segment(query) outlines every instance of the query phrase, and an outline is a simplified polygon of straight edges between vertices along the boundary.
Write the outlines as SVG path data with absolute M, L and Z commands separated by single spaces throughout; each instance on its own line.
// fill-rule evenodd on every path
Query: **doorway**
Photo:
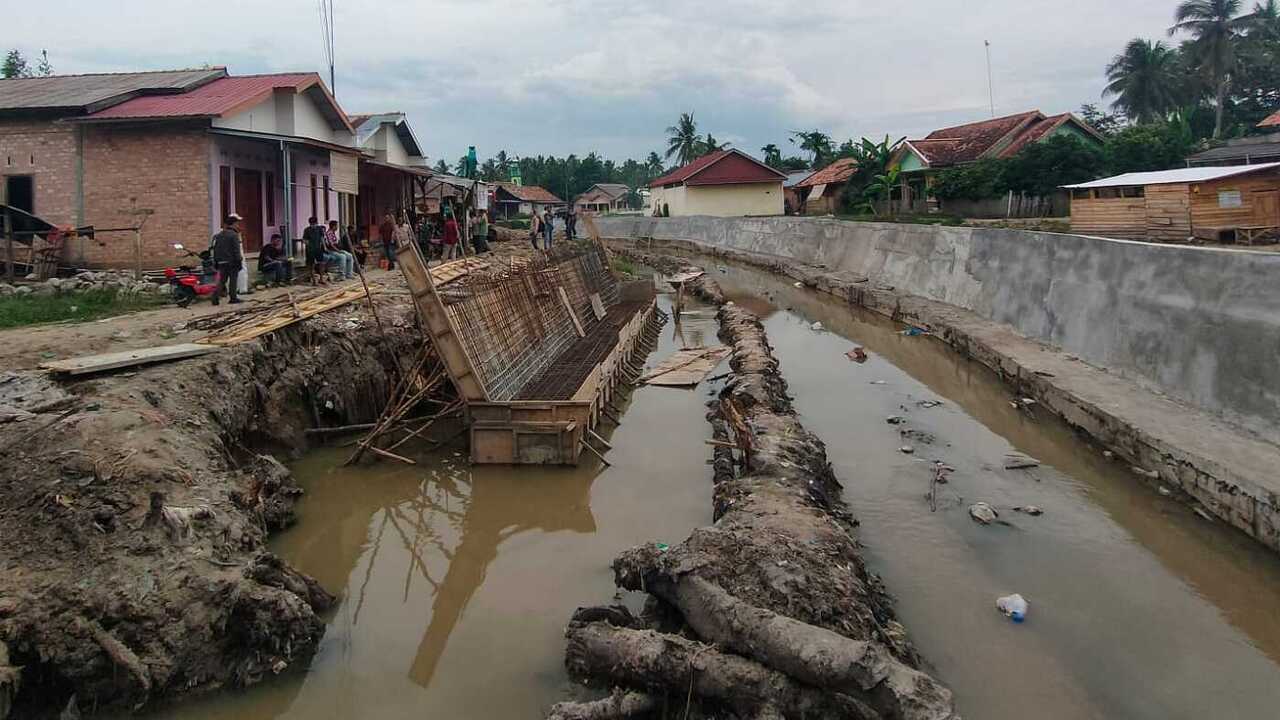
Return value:
M 235 212 L 242 216 L 241 231 L 245 253 L 259 252 L 262 246 L 263 232 L 262 176 L 260 171 L 236 168 L 234 174 Z
M 5 204 L 34 215 L 34 177 L 29 175 L 14 175 L 5 177 Z
M 1258 225 L 1268 227 L 1280 227 L 1280 190 L 1266 190 L 1253 192 L 1253 222 Z

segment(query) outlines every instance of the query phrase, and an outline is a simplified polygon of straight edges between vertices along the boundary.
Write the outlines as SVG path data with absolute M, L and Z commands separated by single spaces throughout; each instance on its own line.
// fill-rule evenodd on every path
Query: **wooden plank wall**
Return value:
M 1192 230 L 1188 184 L 1183 184 L 1147 185 L 1145 189 L 1146 211 L 1146 239 L 1155 242 L 1185 242 L 1191 236 Z
M 1071 201 L 1071 230 L 1076 233 L 1103 237 L 1140 240 L 1145 238 L 1147 230 L 1145 198 L 1084 199 L 1074 198 Z
M 1193 223 L 1196 228 L 1223 226 L 1245 226 L 1267 224 L 1264 219 L 1256 217 L 1253 205 L 1254 193 L 1258 191 L 1280 189 L 1280 174 L 1264 172 L 1257 174 L 1202 183 L 1192 188 L 1191 196 L 1191 214 Z M 1240 191 L 1242 198 L 1242 205 L 1238 208 L 1219 208 L 1219 192 L 1233 190 Z

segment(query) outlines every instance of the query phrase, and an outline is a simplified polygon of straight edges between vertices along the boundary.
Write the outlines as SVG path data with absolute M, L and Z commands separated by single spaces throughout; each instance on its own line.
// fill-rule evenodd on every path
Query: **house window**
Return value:
M 1145 187 L 1141 186 L 1134 186 L 1132 187 L 1128 187 L 1122 188 L 1122 197 L 1127 198 L 1141 198 L 1145 196 Z
M 311 173 L 310 178 L 310 217 L 317 217 L 317 211 L 318 207 L 317 200 L 317 175 Z
M 1120 188 L 1109 187 L 1107 188 L 1098 188 L 1096 196 L 1099 199 L 1115 199 L 1120 197 Z
M 34 214 L 35 210 L 34 193 L 34 177 L 29 175 L 16 175 L 4 177 L 4 195 L 0 197 L 0 202 L 4 202 L 10 206 L 23 211 Z
M 218 220 L 220 224 L 231 212 L 231 170 L 230 166 L 222 165 L 219 169 L 220 215 Z
M 266 224 L 269 226 L 275 226 L 275 198 L 274 175 L 273 171 L 265 173 L 265 208 Z
M 1218 192 L 1218 206 L 1221 208 L 1240 208 L 1243 204 L 1242 194 L 1240 190 L 1223 190 Z
M 323 198 L 324 218 L 326 222 L 330 219 L 330 179 L 327 175 L 323 177 Z
M 1077 200 L 1090 199 L 1092 195 L 1091 190 L 1086 188 L 1077 188 L 1072 190 L 1072 198 Z

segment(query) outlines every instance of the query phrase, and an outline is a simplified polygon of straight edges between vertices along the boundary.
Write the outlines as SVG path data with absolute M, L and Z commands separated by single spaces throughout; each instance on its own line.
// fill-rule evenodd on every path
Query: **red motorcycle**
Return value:
M 172 288 L 172 295 L 178 306 L 186 308 L 192 302 L 203 297 L 214 297 L 218 289 L 219 274 L 215 267 L 209 250 L 196 253 L 186 249 L 182 244 L 173 244 L 174 249 L 180 251 L 186 256 L 197 258 L 200 262 L 200 268 L 198 272 L 191 265 L 183 265 L 164 269 L 164 276 Z

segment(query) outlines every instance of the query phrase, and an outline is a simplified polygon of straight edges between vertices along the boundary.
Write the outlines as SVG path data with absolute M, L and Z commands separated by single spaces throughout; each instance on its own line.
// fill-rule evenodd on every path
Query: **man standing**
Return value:
M 551 250 L 554 231 L 554 216 L 550 207 L 545 210 L 543 218 L 543 223 L 542 227 L 544 240 L 544 250 Z
M 455 255 L 462 257 L 459 251 L 459 239 L 460 233 L 458 225 L 452 213 L 446 208 L 445 213 L 444 230 L 443 235 L 444 249 L 443 260 L 448 261 L 454 259 Z
M 243 256 L 240 233 L 238 229 L 241 218 L 238 214 L 232 213 L 225 218 L 223 229 L 214 235 L 211 242 L 211 255 L 218 273 L 218 287 L 213 296 L 212 305 L 219 305 L 222 294 L 229 290 L 229 304 L 237 304 L 241 302 L 238 296 L 237 279 L 243 264 Z
M 571 242 L 576 239 L 576 225 L 577 215 L 574 205 L 570 204 L 565 215 L 565 229 L 566 239 Z
M 489 225 L 487 213 L 485 210 L 474 210 L 474 217 L 472 243 L 475 251 L 477 255 L 486 253 L 490 251 L 488 243 Z
M 395 265 L 396 251 L 396 241 L 395 239 L 396 227 L 393 216 L 389 213 L 387 213 L 378 228 L 381 241 L 383 245 L 384 255 L 388 264 L 387 270 L 394 269 Z

